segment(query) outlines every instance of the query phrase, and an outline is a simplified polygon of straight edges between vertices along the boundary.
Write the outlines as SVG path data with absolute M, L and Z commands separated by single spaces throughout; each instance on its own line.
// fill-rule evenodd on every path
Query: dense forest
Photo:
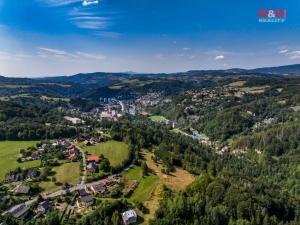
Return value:
M 56 109 L 50 104 L 21 104 L 16 102 L 10 101 L 0 101 L 0 140 L 30 140 L 47 139 L 63 137 L 70 137 L 76 135 L 76 128 L 69 126 L 65 126 L 66 123 L 63 118 L 63 114 Z

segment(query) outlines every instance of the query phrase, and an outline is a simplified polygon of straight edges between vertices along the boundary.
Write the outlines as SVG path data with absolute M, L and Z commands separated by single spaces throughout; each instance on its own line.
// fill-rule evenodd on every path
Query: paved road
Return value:
M 72 192 L 77 191 L 86 187 L 91 187 L 91 186 L 104 183 L 104 180 L 107 178 L 111 178 L 111 179 L 117 175 L 119 175 L 129 170 L 133 165 L 134 164 L 132 164 L 127 167 L 123 169 L 121 173 L 115 174 L 93 182 L 87 183 L 82 184 L 82 183 L 76 185 L 65 190 L 60 190 L 55 192 L 48 195 L 43 195 L 43 198 L 47 199 L 52 198 L 58 197 L 59 196 L 64 195 L 68 192 Z
M 42 195 L 44 199 L 49 199 L 57 197 L 63 195 L 67 194 L 67 192 L 72 192 L 77 191 L 84 188 L 103 183 L 104 181 L 107 177 L 97 181 L 88 183 L 86 184 L 87 171 L 86 170 L 86 157 L 84 149 L 80 148 L 81 147 L 75 146 L 78 148 L 82 155 L 83 163 L 84 170 L 81 182 L 75 186 L 69 188 L 64 190 L 60 190 L 55 192 L 48 195 Z M 23 204 L 25 204 L 28 206 L 37 201 L 38 199 L 38 197 L 34 197 L 34 198 L 30 200 L 14 206 L 8 210 L 1 214 L 3 215 L 7 213 L 11 212 L 18 207 Z M 117 175 L 119 175 L 129 170 L 133 165 L 132 163 L 131 165 L 123 169 L 121 173 L 108 176 L 108 178 L 112 178 Z

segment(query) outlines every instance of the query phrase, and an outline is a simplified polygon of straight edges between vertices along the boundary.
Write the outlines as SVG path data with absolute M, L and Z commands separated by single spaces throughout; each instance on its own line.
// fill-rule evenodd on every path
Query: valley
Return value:
M 102 217 L 94 213 L 114 207 L 114 211 L 108 211 L 109 218 L 126 210 L 134 210 L 137 214 L 138 224 L 166 224 L 178 217 L 182 221 L 197 221 L 197 213 L 192 210 L 199 203 L 198 209 L 204 224 L 212 224 L 214 219 L 219 220 L 215 224 L 221 224 L 225 221 L 233 220 L 237 221 L 250 219 L 248 209 L 254 210 L 260 207 L 269 211 L 262 213 L 257 211 L 255 214 L 259 221 L 272 217 L 274 221 L 297 221 L 297 206 L 299 202 L 299 141 L 299 113 L 296 109 L 300 104 L 298 96 L 300 90 L 294 85 L 300 82 L 297 76 L 287 76 L 259 74 L 254 76 L 223 73 L 219 71 L 216 77 L 207 72 L 184 77 L 171 74 L 149 79 L 146 75 L 131 75 L 124 80 L 112 81 L 101 87 L 87 85 L 87 92 L 74 95 L 46 92 L 32 94 L 29 83 L 18 88 L 24 89 L 22 94 L 1 95 L 0 124 L 1 185 L 0 194 L 7 200 L 0 202 L 1 218 L 5 220 L 11 218 L 18 223 L 33 220 L 38 223 L 57 217 L 60 224 L 69 224 L 71 220 L 83 225 L 86 221 Z M 288 207 L 288 216 L 284 217 L 275 210 L 268 208 L 263 199 L 267 193 L 277 200 L 270 200 L 275 207 Z M 244 208 L 246 214 L 236 214 L 240 209 L 236 199 L 230 199 L 229 195 L 238 197 L 240 202 L 247 205 L 250 200 L 247 196 L 256 196 L 255 205 Z M 191 217 L 180 216 L 181 206 L 190 212 Z M 68 89 L 74 84 L 65 83 L 60 78 L 60 87 Z M 45 204 L 49 205 L 49 209 L 41 213 L 38 208 Z M 213 217 L 208 210 L 218 210 L 218 216 Z M 263 192 L 252 193 L 256 188 Z M 43 85 L 47 85 L 48 80 L 43 80 Z M 245 188 L 245 184 L 250 185 L 251 189 Z M 281 197 L 285 194 L 288 199 Z

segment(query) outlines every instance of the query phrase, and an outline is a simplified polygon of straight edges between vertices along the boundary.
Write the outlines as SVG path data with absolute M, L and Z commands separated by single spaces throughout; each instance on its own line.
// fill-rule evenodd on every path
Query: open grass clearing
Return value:
M 145 220 L 143 224 L 148 224 L 148 221 L 154 217 L 155 212 L 159 206 L 159 201 L 161 198 L 161 192 L 163 185 L 165 185 L 174 191 L 184 190 L 185 188 L 195 180 L 194 176 L 188 172 L 180 168 L 176 168 L 175 172 L 168 175 L 162 173 L 161 170 L 164 166 L 160 163 L 155 163 L 152 159 L 153 153 L 152 153 L 144 149 L 143 155 L 148 167 L 155 175 L 158 178 L 152 187 L 151 192 L 148 194 L 147 199 L 143 198 L 141 199 L 145 200 L 143 203 L 145 207 L 149 209 L 149 214 L 142 215 Z
M 124 178 L 128 180 L 135 180 L 139 181 L 138 180 L 142 179 L 142 171 L 141 167 L 137 166 L 133 166 L 135 167 L 132 167 L 129 171 L 124 174 Z
M 123 164 L 121 163 L 128 159 L 129 159 L 129 154 L 130 154 L 128 145 L 122 142 L 114 141 L 108 141 L 108 142 L 96 144 L 95 146 L 88 146 L 83 148 L 90 154 L 93 155 L 99 155 L 103 154 L 109 161 L 113 167 L 117 167 Z
M 155 115 L 157 116 L 152 116 L 149 118 L 153 121 L 162 122 L 166 120 L 167 119 L 163 116 L 159 116 Z
M 20 150 L 20 149 L 24 148 L 25 149 L 31 146 L 35 146 L 37 142 L 38 141 L 1 141 L 0 144 L 0 179 L 3 180 L 5 176 L 6 173 L 19 167 L 22 168 L 27 168 L 36 167 L 40 165 L 40 161 L 39 160 L 20 163 L 17 162 L 18 157 Z
M 73 162 L 69 163 L 64 163 L 59 166 L 52 168 L 55 173 L 55 175 L 48 177 L 50 181 L 44 181 L 39 184 L 39 186 L 43 189 L 43 193 L 45 194 L 49 194 L 61 189 L 61 186 L 56 185 L 55 182 L 51 182 L 52 177 L 56 177 L 56 182 L 62 184 L 67 183 L 71 185 L 75 185 L 79 183 L 81 178 L 80 173 L 80 162 Z
M 235 81 L 237 82 L 233 82 L 225 86 L 230 87 L 241 87 L 248 81 Z
M 144 156 L 146 160 L 147 165 L 160 179 L 160 183 L 164 184 L 165 185 L 169 188 L 175 191 L 182 190 L 183 190 L 190 184 L 195 180 L 195 176 L 194 176 L 185 170 L 181 168 L 176 167 L 176 171 L 172 173 L 169 175 L 167 175 L 161 172 L 162 168 L 164 168 L 162 163 L 158 162 L 159 163 L 155 163 L 150 157 L 154 154 L 148 151 L 144 151 Z
M 70 163 L 66 163 L 52 169 L 56 172 L 55 176 L 57 180 L 57 182 L 63 183 L 67 183 L 73 185 L 78 184 L 80 181 L 80 162 L 74 162 Z
M 136 188 L 132 194 L 129 199 L 131 201 L 135 201 L 144 202 L 150 198 L 151 196 L 151 194 L 155 189 L 157 182 L 159 179 L 159 177 L 153 174 L 149 174 L 149 175 L 140 180 L 139 183 L 138 187 Z

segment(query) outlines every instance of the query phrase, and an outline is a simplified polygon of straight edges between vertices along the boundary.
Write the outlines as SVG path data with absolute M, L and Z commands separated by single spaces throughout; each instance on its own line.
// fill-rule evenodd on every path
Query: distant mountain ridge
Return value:
M 214 73 L 221 74 L 247 73 L 251 74 L 252 73 L 273 74 L 280 75 L 295 75 L 300 76 L 300 64 L 292 64 L 294 65 L 289 65 L 274 67 L 266 67 L 251 69 L 234 68 L 222 70 L 193 70 L 185 72 L 171 73 L 136 73 L 132 72 L 116 73 L 101 72 L 87 73 L 81 73 L 73 75 L 67 76 L 62 76 L 39 78 L 14 78 L 2 76 L 0 74 L 0 82 L 3 83 L 33 83 L 31 82 L 37 83 L 44 82 L 65 83 L 85 85 L 89 87 L 103 87 L 111 84 L 117 81 L 133 78 L 152 78 L 150 79 L 166 78 L 171 75 L 175 76 L 198 75 L 213 75 Z
M 289 65 L 274 67 L 270 67 L 258 68 L 251 71 L 253 71 L 263 73 L 268 73 L 279 74 L 286 75 L 284 74 L 291 75 L 300 75 L 300 64 L 292 64 L 294 65 Z

